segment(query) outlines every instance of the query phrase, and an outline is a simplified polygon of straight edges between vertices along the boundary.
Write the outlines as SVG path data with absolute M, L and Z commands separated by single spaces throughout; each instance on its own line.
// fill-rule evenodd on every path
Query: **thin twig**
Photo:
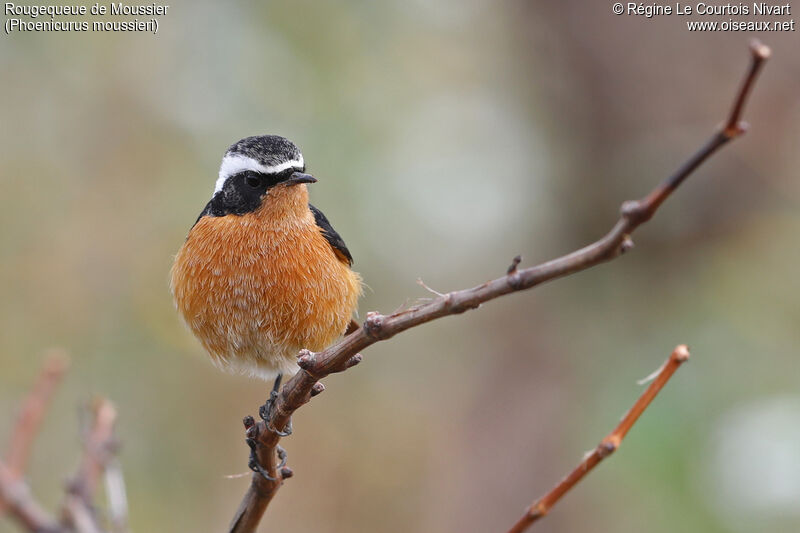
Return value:
M 739 133 L 741 116 L 743 112 L 747 97 L 766 59 L 770 58 L 771 52 L 769 47 L 755 39 L 751 41 L 750 46 L 754 59 L 751 63 L 750 69 L 743 82 L 730 114 L 729 119 L 724 128 L 731 136 L 735 136 Z
M 24 475 L 29 456 L 33 446 L 33 442 L 46 413 L 47 408 L 58 385 L 61 381 L 69 366 L 69 358 L 63 350 L 53 350 L 47 355 L 37 380 L 19 411 L 6 457 L 9 473 L 18 479 Z
M 80 495 L 68 491 L 63 505 L 63 509 L 65 520 L 70 524 L 70 531 L 74 530 L 77 533 L 103 533 L 98 523 L 94 512 L 91 507 L 86 505 L 86 503 Z
M 113 431 L 117 415 L 116 409 L 110 401 L 103 397 L 96 399 L 92 407 L 93 417 L 93 423 L 86 436 L 84 444 L 84 455 L 82 465 L 77 478 L 82 485 L 86 497 L 91 501 L 105 467 L 112 456 L 115 446 Z
M 24 475 L 35 437 L 43 420 L 48 406 L 57 387 L 69 366 L 69 359 L 62 350 L 53 350 L 47 356 L 35 384 L 28 395 L 19 411 L 14 429 L 12 431 L 7 457 L 6 472 L 10 481 L 21 479 Z M 0 517 L 6 512 L 6 506 L 0 497 Z
M 628 432 L 680 365 L 689 359 L 689 351 L 685 345 L 679 345 L 672 353 L 655 378 L 613 431 L 602 440 L 599 445 L 576 466 L 574 470 L 545 495 L 530 506 L 525 513 L 507 533 L 521 533 L 538 520 L 547 514 L 550 510 L 560 499 L 605 458 L 612 454 L 619 446 Z
M 736 95 L 732 109 L 723 126 L 671 176 L 666 179 L 642 199 L 623 203 L 619 220 L 604 237 L 586 247 L 550 261 L 524 269 L 513 269 L 505 275 L 472 288 L 447 293 L 428 302 L 387 316 L 371 311 L 361 327 L 335 344 L 319 353 L 306 353 L 301 360 L 301 370 L 281 388 L 270 420 L 275 429 L 284 430 L 293 412 L 310 400 L 319 380 L 344 368 L 349 359 L 369 346 L 406 330 L 445 316 L 455 315 L 476 308 L 485 302 L 513 292 L 529 289 L 545 282 L 578 272 L 616 258 L 632 246 L 631 234 L 654 215 L 658 208 L 694 170 L 721 147 L 745 132 L 745 125 L 741 121 L 741 115 L 757 75 L 769 54 L 769 48 L 754 40 L 751 44 L 751 63 L 744 81 Z M 251 477 L 251 484 L 230 526 L 232 533 L 253 533 L 267 507 L 282 482 L 276 471 L 277 463 L 275 453 L 280 437 L 260 422 L 247 429 L 248 437 L 256 439 L 256 456 L 274 482 L 257 473 Z
M 65 518 L 71 525 L 82 533 L 93 533 L 100 530 L 93 504 L 95 493 L 101 477 L 113 455 L 116 447 L 113 431 L 117 415 L 116 409 L 111 402 L 104 398 L 97 398 L 92 407 L 92 421 L 84 438 L 84 454 L 78 470 L 69 483 L 67 489 L 67 494 L 63 508 Z
M 4 463 L 0 461 L 0 502 L 4 503 L 9 516 L 15 519 L 21 527 L 28 531 L 43 533 L 53 533 L 60 532 L 61 528 L 54 518 L 47 513 L 32 496 L 26 483 L 12 474 L 10 470 Z
M 56 389 L 68 367 L 69 362 L 67 357 L 63 352 L 54 350 L 47 357 L 35 384 L 20 409 L 10 441 L 7 464 L 0 461 L 0 515 L 7 513 L 24 528 L 30 531 L 45 532 L 59 532 L 61 528 L 57 521 L 44 510 L 34 498 L 23 478 L 33 445 L 33 441 L 44 418 L 46 410 Z

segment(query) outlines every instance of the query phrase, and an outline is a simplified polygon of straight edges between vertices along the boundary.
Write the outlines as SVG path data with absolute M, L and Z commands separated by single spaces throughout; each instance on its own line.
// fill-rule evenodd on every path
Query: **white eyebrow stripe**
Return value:
M 276 165 L 266 166 L 260 163 L 252 158 L 238 154 L 224 156 L 219 172 L 219 176 L 216 182 L 214 192 L 215 194 L 222 189 L 227 178 L 237 174 L 248 170 L 268 174 L 272 174 L 279 173 L 290 168 L 295 168 L 299 170 L 304 167 L 304 163 L 302 155 L 297 159 L 284 162 Z

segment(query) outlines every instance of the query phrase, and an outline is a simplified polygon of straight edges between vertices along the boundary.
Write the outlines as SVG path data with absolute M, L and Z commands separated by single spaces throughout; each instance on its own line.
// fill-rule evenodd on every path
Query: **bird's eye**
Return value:
M 255 173 L 247 173 L 245 176 L 245 183 L 249 186 L 253 188 L 259 188 L 262 184 L 262 179 L 260 175 Z

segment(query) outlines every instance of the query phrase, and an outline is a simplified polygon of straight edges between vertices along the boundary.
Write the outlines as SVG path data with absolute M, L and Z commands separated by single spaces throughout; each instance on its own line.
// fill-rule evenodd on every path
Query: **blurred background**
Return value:
M 635 251 L 611 263 L 416 329 L 368 349 L 363 365 L 326 381 L 327 392 L 295 415 L 295 434 L 283 442 L 296 475 L 280 491 L 263 522 L 262 531 L 323 532 L 504 531 L 611 429 L 643 389 L 635 383 L 659 366 L 678 343 L 689 343 L 693 356 L 640 420 L 620 449 L 536 526 L 538 531 L 703 532 L 787 531 L 800 529 L 800 246 L 800 62 L 798 33 L 689 33 L 683 18 L 613 16 L 610 1 L 303 1 L 262 3 L 173 2 L 157 33 L 32 33 L 3 35 L 0 50 L 0 177 L 4 200 L 0 215 L 0 447 L 7 443 L 16 411 L 50 347 L 64 347 L 73 363 L 37 442 L 28 480 L 45 505 L 54 509 L 79 458 L 78 407 L 98 394 L 116 402 L 133 531 L 224 531 L 249 481 L 224 477 L 247 471 L 241 417 L 256 412 L 270 385 L 216 371 L 174 311 L 167 283 L 171 259 L 212 192 L 220 158 L 229 144 L 249 134 L 278 133 L 297 142 L 319 183 L 311 187 L 312 198 L 344 237 L 369 288 L 359 309 L 387 312 L 429 295 L 415 280 L 442 292 L 471 286 L 502 274 L 517 253 L 528 267 L 599 238 L 615 222 L 620 202 L 643 195 L 705 141 L 725 115 L 748 63 L 747 40 L 757 36 L 774 49 L 746 113 L 752 130 L 708 162 L 636 236 Z M 17 531 L 6 519 L 0 531 Z

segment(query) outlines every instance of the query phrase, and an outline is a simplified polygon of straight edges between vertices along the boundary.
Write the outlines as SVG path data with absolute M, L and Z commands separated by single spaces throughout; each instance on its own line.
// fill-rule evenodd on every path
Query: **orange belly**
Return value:
M 242 216 L 202 217 L 193 228 L 177 256 L 172 271 L 171 286 L 176 305 L 185 321 L 218 365 L 226 369 L 270 379 L 280 372 L 292 374 L 297 371 L 296 360 L 299 349 L 322 350 L 343 334 L 355 310 L 361 290 L 361 278 L 338 258 L 319 230 L 307 206 L 303 214 L 289 218 L 259 211 Z

